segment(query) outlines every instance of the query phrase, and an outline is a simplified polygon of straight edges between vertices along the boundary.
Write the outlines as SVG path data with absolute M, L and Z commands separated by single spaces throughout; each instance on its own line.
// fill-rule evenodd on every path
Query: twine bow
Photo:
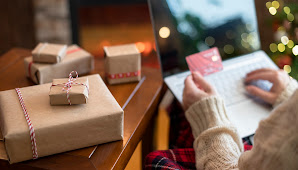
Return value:
M 67 95 L 67 99 L 70 106 L 71 104 L 70 98 L 69 95 L 70 97 L 69 93 L 73 85 L 82 85 L 86 87 L 89 94 L 89 90 L 87 85 L 83 83 L 75 83 L 76 79 L 77 81 L 78 75 L 77 71 L 71 71 L 69 75 L 69 79 L 68 79 L 67 83 L 57 84 L 52 84 L 52 86 L 63 86 L 62 91 L 66 91 Z M 74 73 L 75 73 L 76 77 L 75 78 L 71 75 Z

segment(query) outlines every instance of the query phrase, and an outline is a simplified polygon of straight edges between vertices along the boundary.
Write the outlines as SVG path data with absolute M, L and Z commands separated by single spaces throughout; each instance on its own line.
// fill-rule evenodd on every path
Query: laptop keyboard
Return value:
M 220 72 L 215 73 L 205 77 L 206 80 L 215 87 L 218 93 L 224 99 L 226 106 L 231 105 L 236 103 L 241 102 L 247 99 L 248 95 L 245 89 L 244 79 L 247 73 L 257 69 L 266 67 L 266 62 L 259 62 L 250 64 L 246 65 L 242 65 L 241 67 L 235 67 L 231 69 Z M 264 80 L 259 80 L 251 83 L 252 84 L 258 86 L 258 87 L 263 89 L 269 91 L 273 84 L 268 81 Z M 184 81 L 182 82 L 177 82 L 176 87 L 180 89 L 184 88 Z M 183 91 L 184 90 L 180 90 L 182 94 Z

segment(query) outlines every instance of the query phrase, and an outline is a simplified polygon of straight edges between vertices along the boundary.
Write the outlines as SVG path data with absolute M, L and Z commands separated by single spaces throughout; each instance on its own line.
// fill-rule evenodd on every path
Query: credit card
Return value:
M 203 76 L 206 76 L 213 73 L 223 70 L 222 60 L 217 47 L 213 47 L 213 48 L 197 53 L 187 56 L 186 59 L 189 69 L 192 72 L 196 71 L 200 72 Z

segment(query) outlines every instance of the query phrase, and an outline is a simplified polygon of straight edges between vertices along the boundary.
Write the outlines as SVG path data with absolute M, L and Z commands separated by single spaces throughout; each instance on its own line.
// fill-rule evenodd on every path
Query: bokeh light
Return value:
M 206 36 L 205 43 L 209 46 L 210 46 L 214 45 L 215 41 L 215 39 L 213 37 L 209 36 L 207 38 Z
M 231 45 L 228 44 L 224 46 L 224 52 L 228 54 L 232 54 L 234 51 L 234 47 Z
M 277 9 L 281 6 L 280 5 L 278 1 L 273 1 L 272 4 L 273 7 Z
M 286 36 L 282 36 L 281 38 L 281 42 L 285 45 L 287 45 L 289 41 L 289 38 Z
M 277 30 L 280 31 L 285 31 L 285 28 L 282 26 L 280 26 L 280 28 L 279 26 Z
M 145 51 L 145 44 L 142 42 L 138 42 L 134 44 L 137 46 L 137 47 L 140 53 L 141 53 Z
M 293 48 L 294 46 L 294 42 L 291 40 L 289 40 L 288 45 L 287 43 L 288 48 Z
M 152 47 L 153 49 L 152 44 L 152 43 L 148 41 L 147 41 L 145 42 L 144 43 L 145 47 L 144 51 L 144 55 L 148 55 L 147 56 L 152 52 Z
M 99 45 L 100 47 L 101 48 L 105 46 L 110 46 L 112 44 L 107 40 L 102 40 Z
M 278 44 L 278 49 L 280 52 L 284 52 L 285 50 L 285 45 L 281 43 Z
M 295 45 L 292 50 L 292 51 L 294 55 L 298 55 L 298 45 Z
M 269 47 L 271 52 L 277 52 L 278 48 L 277 50 L 277 45 L 275 43 L 271 43 Z
M 272 7 L 271 8 L 270 6 L 269 11 L 271 15 L 275 15 L 277 12 L 276 8 Z
M 289 7 L 285 6 L 283 9 L 286 14 L 289 14 L 291 11 Z
M 168 38 L 170 35 L 170 29 L 167 27 L 162 27 L 161 29 L 160 27 L 159 34 L 161 38 Z
M 294 21 L 294 15 L 290 13 L 288 15 L 287 13 L 287 18 L 290 22 Z
M 285 72 L 290 73 L 291 71 L 291 66 L 287 65 L 283 65 L 285 66 L 283 68 Z
M 248 34 L 247 33 L 243 33 L 242 32 L 241 37 L 243 41 L 247 41 L 247 38 Z
M 243 47 L 248 49 L 250 46 L 246 41 L 242 40 L 241 39 L 241 44 Z
M 266 5 L 267 8 L 270 9 L 268 8 L 272 7 L 272 3 L 271 2 L 267 2 Z

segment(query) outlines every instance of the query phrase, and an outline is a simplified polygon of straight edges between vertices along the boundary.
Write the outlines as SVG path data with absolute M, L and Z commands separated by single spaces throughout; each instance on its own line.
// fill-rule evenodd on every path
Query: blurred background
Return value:
M 96 57 L 103 57 L 103 46 L 114 45 L 128 43 L 135 43 L 142 54 L 142 64 L 152 67 L 159 67 L 155 55 L 155 45 L 148 7 L 146 0 L 128 0 L 124 1 L 118 0 L 111 0 L 107 1 L 99 0 L 29 0 L 25 1 L 11 0 L 9 1 L 0 1 L 0 55 L 11 48 L 16 47 L 33 48 L 39 42 L 46 42 L 70 44 L 74 43 L 78 44 L 91 53 Z M 274 1 L 260 0 L 255 0 L 256 6 L 262 49 L 268 53 L 280 68 L 284 68 L 296 78 L 298 65 L 295 57 L 298 53 L 297 41 L 298 37 L 298 30 L 297 26 L 298 20 L 298 15 L 297 0 L 278 0 Z

